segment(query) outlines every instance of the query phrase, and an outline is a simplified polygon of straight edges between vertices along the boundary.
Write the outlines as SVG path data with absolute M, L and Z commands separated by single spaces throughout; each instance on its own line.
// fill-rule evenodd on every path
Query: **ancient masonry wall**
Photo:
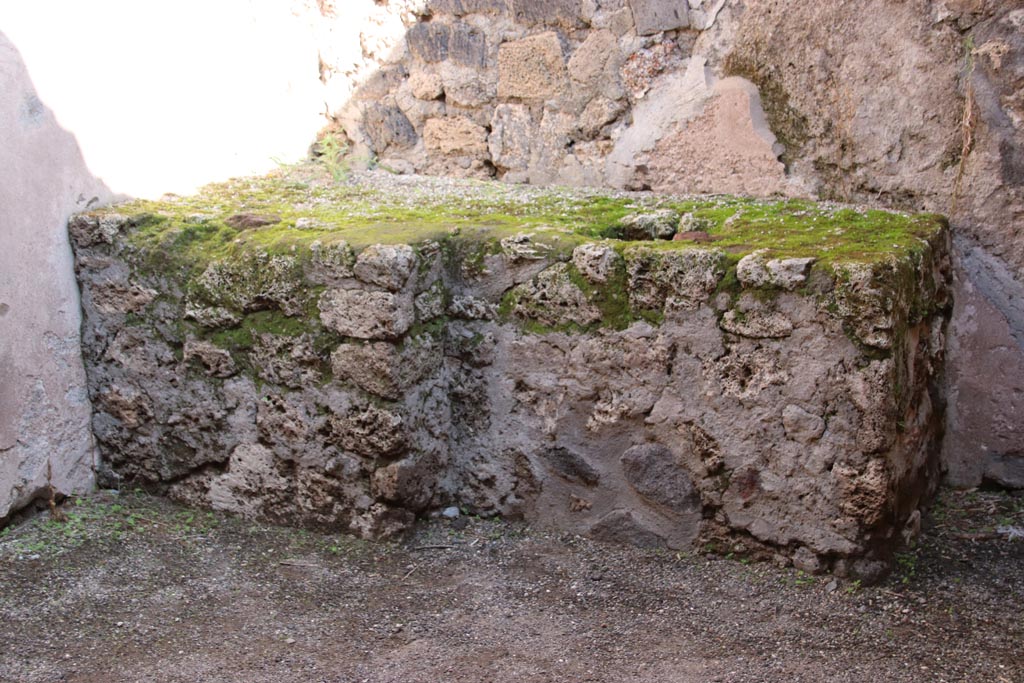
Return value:
M 379 163 L 394 170 L 498 178 L 515 182 L 645 188 L 666 192 L 739 192 L 757 195 L 792 194 L 949 215 L 955 232 L 956 308 L 951 335 L 947 392 L 950 400 L 943 466 L 950 483 L 1024 487 L 1024 285 L 1019 274 L 1024 264 L 1024 102 L 1024 2 L 999 0 L 941 0 L 793 3 L 771 0 L 392 0 L 378 5 L 362 34 L 361 51 L 354 59 L 347 42 L 331 39 L 345 14 L 337 3 L 320 3 L 321 72 L 336 127 L 352 146 L 354 163 Z
M 77 217 L 71 224 L 86 315 L 84 340 L 95 426 L 111 482 L 140 482 L 188 502 L 270 520 L 341 527 L 368 537 L 403 530 L 419 514 L 454 503 L 481 515 L 518 515 L 541 525 L 637 545 L 688 548 L 698 542 L 790 556 L 802 567 L 876 577 L 905 526 L 913 533 L 917 504 L 938 482 L 936 449 L 941 429 L 941 373 L 950 270 L 946 230 L 940 229 L 902 256 L 816 268 L 814 257 L 782 258 L 755 251 L 738 260 L 713 244 L 595 241 L 557 232 L 552 242 L 527 232 L 480 243 L 459 235 L 355 249 L 328 237 L 292 249 L 233 252 L 195 272 L 163 266 L 169 242 L 147 242 L 149 218 L 104 214 Z M 199 214 L 160 240 L 218 234 L 219 217 Z M 260 216 L 242 213 L 227 223 L 258 230 Z

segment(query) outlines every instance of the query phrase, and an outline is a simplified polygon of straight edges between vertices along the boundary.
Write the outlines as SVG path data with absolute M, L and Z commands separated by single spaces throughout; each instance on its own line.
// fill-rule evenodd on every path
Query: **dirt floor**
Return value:
M 875 588 L 739 558 L 615 547 L 529 529 L 518 524 L 470 518 L 426 522 L 405 539 L 382 544 L 265 525 L 188 509 L 140 494 L 103 493 L 64 505 L 65 522 L 43 513 L 0 534 L 0 618 L 6 626 L 0 656 L 0 682 L 193 682 L 672 681 L 977 681 L 1024 682 L 1024 554 L 1024 497 L 982 492 L 944 492 L 925 521 L 925 531 L 915 547 L 900 554 L 892 577 Z

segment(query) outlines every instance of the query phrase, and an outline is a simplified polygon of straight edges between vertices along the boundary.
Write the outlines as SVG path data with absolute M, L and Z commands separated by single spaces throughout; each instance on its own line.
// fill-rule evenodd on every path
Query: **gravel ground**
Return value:
M 371 544 L 342 536 L 267 526 L 184 508 L 144 495 L 102 493 L 65 504 L 65 522 L 41 515 L 5 530 L 0 538 L 0 617 L 7 626 L 0 656 L 0 682 L 144 682 L 555 681 L 979 681 L 1024 682 L 1024 540 L 1014 536 L 1024 525 L 1024 498 L 1001 493 L 945 491 L 927 516 L 919 544 L 899 555 L 894 574 L 880 586 L 869 587 L 739 558 L 638 550 L 549 533 L 503 521 L 468 518 L 424 522 L 402 540 Z

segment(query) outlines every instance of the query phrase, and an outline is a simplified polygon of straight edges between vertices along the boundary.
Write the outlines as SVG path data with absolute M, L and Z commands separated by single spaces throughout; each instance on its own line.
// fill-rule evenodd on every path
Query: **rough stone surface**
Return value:
M 516 41 L 505 43 L 500 46 L 498 53 L 498 97 L 503 99 L 542 100 L 560 94 L 567 85 L 568 76 L 560 42 L 556 33 L 549 31 Z
M 782 418 L 787 437 L 804 444 L 809 444 L 821 438 L 826 428 L 825 421 L 818 415 L 811 413 L 796 405 L 790 404 L 783 409 Z
M 777 287 L 791 291 L 805 282 L 811 267 L 816 259 L 812 257 L 780 259 L 767 259 L 764 251 L 757 251 L 742 258 L 737 268 L 737 277 L 744 285 L 755 288 L 768 286 Z
M 397 532 L 423 512 L 458 504 L 479 515 L 520 515 L 535 523 L 611 541 L 683 549 L 718 540 L 768 554 L 780 551 L 815 572 L 860 561 L 885 562 L 917 507 L 935 486 L 941 398 L 937 385 L 944 345 L 950 267 L 944 222 L 932 218 L 926 242 L 875 260 L 811 264 L 810 288 L 769 287 L 736 278 L 723 249 L 666 241 L 655 246 L 598 240 L 561 228 L 479 228 L 474 221 L 448 224 L 483 196 L 492 212 L 502 186 L 447 180 L 459 197 L 439 232 L 425 228 L 409 246 L 350 242 L 366 236 L 349 227 L 299 244 L 281 260 L 253 245 L 187 268 L 154 268 L 139 230 L 125 217 L 117 230 L 98 231 L 100 213 L 76 220 L 76 253 L 83 290 L 85 344 L 96 436 L 115 485 L 145 484 L 183 500 L 259 518 L 341 528 L 367 537 Z M 201 303 L 217 302 L 227 315 L 220 327 L 207 327 L 183 315 L 201 288 Z M 161 291 L 160 298 L 98 298 L 114 272 L 141 290 Z M 436 193 L 441 185 L 381 175 L 407 200 L 418 192 Z M 1016 459 L 993 459 L 988 474 L 992 481 L 1017 481 Z M 521 189 L 529 204 L 565 206 L 566 197 Z M 592 195 L 581 208 L 613 200 Z M 617 200 L 642 203 L 644 195 Z
M 600 321 L 601 313 L 599 309 L 588 301 L 585 295 L 571 279 L 567 267 L 560 264 L 545 270 L 529 282 L 520 285 L 512 291 L 513 302 L 512 314 L 525 320 L 535 320 L 541 324 L 551 327 L 560 327 L 573 324 L 584 326 Z
M 530 162 L 533 127 L 533 120 L 528 107 L 523 105 L 501 104 L 496 107 L 494 116 L 491 122 L 491 132 L 488 137 L 488 145 L 492 160 L 502 176 L 508 172 L 519 172 L 526 171 Z
M 378 291 L 350 290 L 327 290 L 319 301 L 320 317 L 324 325 L 342 335 L 366 339 L 400 337 L 413 324 L 414 312 L 411 296 Z
M 727 193 L 761 196 L 792 193 L 783 163 L 778 158 L 781 148 L 765 122 L 756 86 L 743 79 L 734 77 L 722 80 L 713 87 L 710 100 L 701 115 L 675 130 L 667 130 L 651 151 L 647 162 L 650 188 L 658 192 Z
M 649 35 L 664 31 L 682 28 L 686 28 L 689 24 L 689 4 L 684 0 L 629 0 L 630 5 L 636 26 L 636 30 L 639 35 Z
M 332 370 L 336 379 L 352 381 L 365 391 L 390 400 L 399 400 L 413 386 L 440 367 L 442 354 L 438 344 L 427 334 L 405 340 L 401 347 L 388 342 L 352 343 L 339 345 L 332 354 Z
M 591 243 L 578 246 L 572 253 L 572 263 L 580 273 L 590 281 L 598 284 L 607 282 L 617 269 L 624 261 L 611 246 Z
M 699 509 L 699 498 L 686 471 L 668 448 L 657 444 L 646 444 L 629 448 L 623 455 L 621 460 L 625 478 L 638 493 L 653 502 L 667 507 L 675 512 L 685 512 Z
M 382 287 L 393 292 L 400 291 L 406 284 L 417 262 L 415 253 L 409 245 L 374 245 L 361 252 L 356 260 L 353 270 L 355 277 L 365 283 Z
M 541 24 L 546 25 L 561 25 L 571 27 L 580 22 L 583 0 L 509 0 L 513 16 L 517 21 L 527 25 Z
M 723 253 L 715 250 L 698 249 L 663 252 L 646 247 L 636 247 L 628 251 L 626 255 L 628 281 L 632 299 L 638 307 L 650 310 L 661 310 L 674 307 L 695 308 L 702 302 L 707 300 L 724 274 Z
M 659 239 L 668 240 L 673 238 L 680 220 L 680 214 L 670 209 L 663 209 L 652 212 L 626 215 L 619 224 L 623 227 L 624 239 L 637 241 Z

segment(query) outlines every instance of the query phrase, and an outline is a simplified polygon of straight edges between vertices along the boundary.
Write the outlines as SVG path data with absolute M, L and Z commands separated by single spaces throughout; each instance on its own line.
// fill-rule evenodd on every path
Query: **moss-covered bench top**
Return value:
M 98 210 L 91 215 L 127 217 L 133 228 L 127 237 L 132 245 L 144 251 L 156 249 L 174 260 L 196 265 L 247 251 L 293 253 L 316 242 L 323 244 L 345 241 L 355 252 L 372 244 L 418 244 L 447 238 L 491 242 L 529 232 L 532 242 L 544 244 L 552 257 L 566 256 L 582 242 L 606 239 L 617 249 L 641 239 L 659 250 L 714 246 L 736 259 L 761 248 L 772 258 L 814 257 L 822 264 L 909 256 L 947 228 L 943 217 L 932 214 L 908 214 L 799 199 L 755 200 L 724 196 L 683 197 L 589 189 L 541 188 L 480 181 L 396 175 L 380 171 L 353 174 L 338 182 L 317 164 L 277 170 L 265 176 L 240 179 L 209 185 L 190 197 L 166 196 L 159 201 L 139 200 Z

